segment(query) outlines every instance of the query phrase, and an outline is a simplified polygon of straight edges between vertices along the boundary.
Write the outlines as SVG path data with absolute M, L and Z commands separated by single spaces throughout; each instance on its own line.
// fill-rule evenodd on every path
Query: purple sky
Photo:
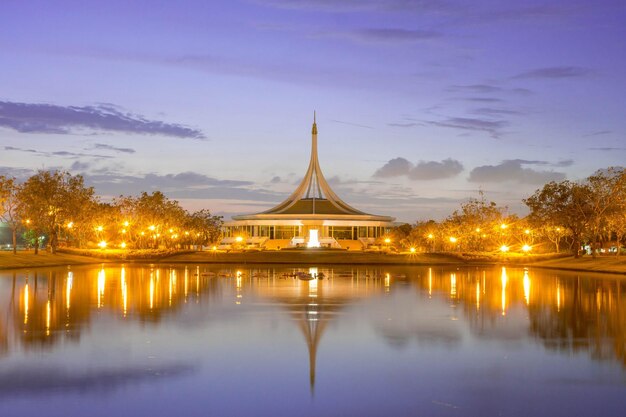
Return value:
M 600 168 L 625 164 L 626 143 L 626 1 L 579 0 L 507 2 L 499 1 L 378 0 L 80 1 L 39 1 L 3 0 L 0 15 L 0 173 L 23 177 L 40 168 L 57 168 L 83 174 L 101 195 L 112 196 L 160 189 L 190 209 L 207 208 L 224 215 L 259 211 L 283 200 L 305 172 L 309 154 L 312 113 L 317 110 L 321 167 L 340 197 L 364 211 L 392 215 L 403 221 L 444 217 L 481 188 L 488 198 L 524 215 L 522 199 L 549 180 L 582 179 Z

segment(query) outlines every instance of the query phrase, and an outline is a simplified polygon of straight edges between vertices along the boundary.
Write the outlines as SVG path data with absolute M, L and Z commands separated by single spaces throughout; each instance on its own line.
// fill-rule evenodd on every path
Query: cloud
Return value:
M 377 178 L 389 178 L 402 176 L 406 176 L 410 179 L 415 180 L 434 180 L 454 177 L 463 171 L 463 165 L 458 161 L 449 158 L 440 162 L 434 161 L 420 161 L 415 165 L 404 158 L 398 157 L 389 161 L 382 167 L 375 172 L 373 176 Z
M 469 131 L 479 131 L 487 133 L 494 138 L 500 138 L 501 134 L 501 129 L 509 125 L 508 121 L 502 120 L 488 120 L 477 118 L 453 117 L 440 121 L 427 121 L 430 125 L 457 129 Z
M 493 103 L 497 103 L 504 102 L 504 100 L 499 98 L 489 97 L 464 97 L 463 100 L 473 102 Z
M 10 151 L 28 153 L 40 156 L 47 157 L 51 157 L 55 156 L 64 157 L 72 159 L 83 157 L 87 157 L 103 159 L 110 159 L 114 157 L 108 155 L 94 154 L 78 153 L 66 151 L 51 151 L 53 152 L 40 151 L 33 149 L 29 149 L 21 148 L 10 146 L 5 146 L 3 150 Z
M 410 179 L 417 180 L 431 180 L 451 178 L 463 171 L 463 166 L 459 161 L 449 158 L 440 162 L 434 161 L 421 161 L 409 171 L 408 176 Z
M 592 71 L 588 68 L 572 66 L 556 66 L 554 67 L 548 67 L 540 68 L 524 72 L 512 77 L 514 79 L 559 79 L 566 78 L 581 77 L 589 75 Z
M 71 171 L 85 171 L 91 168 L 91 164 L 87 162 L 76 161 L 70 166 Z
M 413 164 L 404 158 L 399 157 L 390 160 L 382 167 L 375 172 L 373 176 L 379 178 L 385 178 L 396 177 L 404 175 L 408 175 L 409 171 L 413 168 Z
M 495 93 L 503 91 L 501 87 L 485 84 L 473 84 L 471 85 L 452 85 L 447 88 L 448 91 L 455 92 L 468 92 L 480 94 Z
M 596 151 L 604 151 L 608 152 L 615 151 L 622 151 L 626 150 L 626 147 L 591 147 L 586 149 Z
M 332 122 L 342 124 L 358 127 L 370 129 L 374 129 L 373 127 L 365 125 L 358 124 L 350 122 L 343 121 L 332 119 L 331 120 Z
M 498 183 L 505 182 L 511 182 L 523 184 L 540 185 L 552 181 L 563 181 L 566 177 L 564 173 L 552 171 L 542 171 L 529 168 L 524 168 L 523 165 L 543 165 L 543 161 L 506 160 L 497 165 L 485 165 L 474 168 L 470 173 L 468 180 L 472 182 L 482 183 L 487 182 L 494 182 Z
M 343 11 L 365 11 L 369 10 L 380 11 L 395 11 L 399 12 L 406 11 L 436 11 L 446 9 L 448 6 L 446 1 L 434 0 L 255 0 L 258 2 L 270 6 L 288 9 L 306 9 L 328 11 L 332 12 Z
M 387 125 L 391 127 L 395 127 L 408 128 L 423 125 L 420 123 L 413 122 L 409 122 L 407 123 L 388 123 Z
M 516 110 L 498 108 L 486 107 L 473 109 L 471 113 L 482 115 L 496 117 L 511 115 L 520 115 L 524 114 L 522 111 Z
M 570 159 L 566 159 L 568 160 L 564 160 L 558 161 L 559 162 L 553 164 L 553 166 L 558 167 L 568 167 L 573 165 L 574 164 L 574 160 Z
M 610 134 L 613 132 L 609 130 L 603 130 L 601 131 L 596 131 L 582 136 L 587 137 L 589 137 L 605 135 Z
M 177 124 L 154 120 L 149 120 L 136 114 L 124 113 L 117 107 L 106 104 L 81 107 L 34 103 L 23 103 L 0 101 L 0 127 L 8 128 L 23 133 L 40 133 L 69 134 L 86 131 L 91 133 L 100 131 L 158 135 L 170 136 L 182 138 L 205 139 L 205 135 L 201 131 Z
M 282 181 L 280 176 L 274 176 L 270 181 L 270 183 L 274 184 L 279 183 L 283 182 Z
M 108 150 L 114 151 L 122 153 L 127 153 L 132 154 L 136 152 L 134 149 L 130 148 L 121 148 L 106 144 L 96 143 L 93 147 L 93 149 Z
M 279 201 L 285 194 L 266 190 L 256 187 L 254 182 L 213 178 L 206 175 L 190 171 L 176 174 L 158 174 L 152 173 L 139 175 L 120 174 L 102 169 L 101 173 L 90 173 L 84 175 L 86 184 L 95 188 L 98 194 L 109 196 L 126 195 L 136 195 L 142 192 L 160 191 L 171 198 L 178 199 L 189 198 L 236 199 L 262 201 Z
M 437 32 L 425 30 L 412 30 L 392 28 L 369 28 L 346 32 L 334 33 L 337 36 L 345 36 L 359 41 L 368 42 L 388 42 L 392 43 L 403 42 L 411 42 L 436 38 L 441 37 L 441 34 Z M 333 33 L 327 33 L 332 35 Z

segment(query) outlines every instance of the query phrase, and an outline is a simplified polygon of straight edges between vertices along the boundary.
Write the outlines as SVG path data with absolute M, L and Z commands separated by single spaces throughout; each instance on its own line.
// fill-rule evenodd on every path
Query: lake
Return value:
M 623 415 L 626 405 L 626 282 L 620 276 L 569 273 L 536 269 L 489 267 L 476 268 L 397 266 L 294 268 L 290 266 L 164 265 L 108 265 L 0 271 L 0 416 L 427 416 L 524 416 Z

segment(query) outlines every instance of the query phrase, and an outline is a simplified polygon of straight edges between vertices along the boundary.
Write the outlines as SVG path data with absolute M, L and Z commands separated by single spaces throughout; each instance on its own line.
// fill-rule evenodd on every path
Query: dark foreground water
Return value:
M 6 271 L 0 271 L 0 416 L 549 416 L 624 416 L 626 411 L 626 283 L 617 277 L 567 274 L 550 271 L 496 268 L 352 267 L 317 268 L 326 278 L 309 282 L 289 276 L 297 271 L 309 272 L 309 268 L 206 266 L 108 266 Z

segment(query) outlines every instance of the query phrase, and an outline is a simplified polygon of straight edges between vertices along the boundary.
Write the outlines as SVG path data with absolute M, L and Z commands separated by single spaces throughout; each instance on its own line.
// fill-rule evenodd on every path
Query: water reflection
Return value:
M 626 313 L 624 309 L 624 284 L 619 278 L 607 276 L 583 276 L 523 269 L 459 269 L 404 267 L 380 267 L 292 268 L 276 266 L 251 268 L 195 265 L 164 267 L 104 265 L 100 267 L 1 272 L 0 280 L 0 361 L 32 350 L 47 351 L 67 349 L 67 343 L 79 344 L 84 334 L 90 335 L 95 318 L 109 317 L 118 329 L 149 325 L 158 328 L 166 321 L 178 329 L 190 321 L 224 323 L 234 320 L 253 321 L 271 312 L 271 322 L 285 320 L 300 334 L 300 346 L 277 347 L 286 354 L 292 348 L 308 354 L 308 388 L 313 392 L 320 365 L 327 371 L 333 360 L 328 354 L 324 355 L 326 366 L 319 359 L 324 345 L 354 349 L 349 340 L 337 345 L 341 335 L 336 330 L 327 336 L 330 328 L 340 328 L 348 316 L 366 322 L 377 338 L 398 351 L 416 346 L 443 346 L 448 349 L 495 340 L 505 342 L 528 340 L 552 352 L 566 353 L 585 352 L 592 360 L 611 361 L 626 367 Z

